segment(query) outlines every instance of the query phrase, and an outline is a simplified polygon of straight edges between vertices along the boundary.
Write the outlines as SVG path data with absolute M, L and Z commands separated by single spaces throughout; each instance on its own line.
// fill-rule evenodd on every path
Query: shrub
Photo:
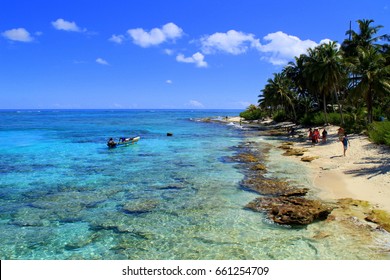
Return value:
M 390 121 L 385 121 L 381 122 L 373 122 L 368 128 L 368 134 L 371 140 L 375 143 L 380 144 L 384 144 L 390 146 Z
M 245 111 L 240 113 L 240 117 L 241 117 L 247 120 L 256 120 L 261 119 L 264 115 L 264 113 L 258 108 L 248 107 Z
M 286 112 L 283 110 L 279 110 L 274 113 L 272 117 L 274 121 L 279 122 L 286 121 L 288 118 Z
M 306 114 L 300 119 L 300 123 L 304 125 L 321 126 L 325 124 L 326 123 L 324 113 L 322 112 L 315 112 L 317 113 L 312 113 Z M 347 130 L 351 130 L 355 131 L 356 130 L 355 126 L 357 127 L 353 117 L 351 114 L 345 113 L 343 114 L 344 122 L 344 126 L 350 129 Z M 328 119 L 328 123 L 329 123 L 333 125 L 341 125 L 341 117 L 339 113 L 336 112 L 332 112 L 327 114 Z M 360 123 L 359 126 L 360 128 Z

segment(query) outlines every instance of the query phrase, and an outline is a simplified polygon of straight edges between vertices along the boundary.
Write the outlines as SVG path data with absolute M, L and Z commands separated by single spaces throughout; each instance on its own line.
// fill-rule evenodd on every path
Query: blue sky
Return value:
M 138 109 L 243 109 L 252 103 L 256 103 L 261 89 L 274 72 L 280 71 L 284 65 L 309 47 L 314 47 L 325 40 L 343 41 L 351 20 L 353 29 L 357 30 L 356 19 L 375 19 L 375 25 L 385 26 L 379 34 L 390 33 L 390 2 L 381 0 L 369 1 L 281 1 L 230 0 L 220 1 L 206 0 L 188 1 L 114 0 L 80 0 L 34 1 L 2 0 L 0 7 L 0 109 L 77 109 L 81 108 Z

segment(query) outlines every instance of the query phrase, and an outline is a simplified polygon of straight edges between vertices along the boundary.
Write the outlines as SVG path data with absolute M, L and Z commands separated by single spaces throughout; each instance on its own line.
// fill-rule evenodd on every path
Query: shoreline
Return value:
M 366 136 L 360 135 L 350 135 L 350 145 L 344 158 L 343 153 L 342 143 L 338 141 L 336 126 L 327 126 L 328 136 L 327 143 L 321 143 L 313 146 L 307 141 L 294 143 L 298 147 L 306 148 L 305 156 L 314 157 L 318 158 L 310 162 L 301 162 L 311 170 L 311 177 L 313 184 L 319 191 L 319 198 L 325 200 L 334 200 L 348 198 L 359 200 L 368 201 L 372 206 L 386 211 L 390 213 L 390 170 L 389 161 L 390 149 L 384 146 L 371 143 Z M 296 160 L 301 159 L 292 157 Z
M 327 126 L 328 135 L 327 142 L 314 145 L 307 138 L 308 133 L 306 128 L 299 129 L 296 134 L 304 137 L 289 137 L 286 132 L 282 137 L 287 141 L 293 142 L 293 148 L 306 149 L 304 156 L 314 157 L 315 159 L 310 162 L 301 161 L 301 157 L 291 156 L 289 158 L 294 161 L 299 162 L 310 170 L 310 180 L 314 188 L 318 191 L 317 195 L 319 199 L 326 201 L 334 201 L 342 199 L 349 199 L 365 201 L 369 202 L 372 208 L 383 210 L 390 213 L 390 148 L 383 145 L 378 145 L 369 141 L 367 136 L 354 134 L 349 135 L 350 143 L 345 158 L 343 155 L 343 145 L 338 141 L 337 130 L 338 126 Z M 243 128 L 253 129 L 255 126 L 260 129 L 269 128 L 273 128 L 273 125 L 269 126 L 270 121 L 249 124 L 241 120 Z M 241 117 L 231 117 L 222 121 L 222 122 L 239 124 Z M 284 130 L 289 124 L 278 124 L 274 127 Z M 322 131 L 323 127 L 319 129 Z

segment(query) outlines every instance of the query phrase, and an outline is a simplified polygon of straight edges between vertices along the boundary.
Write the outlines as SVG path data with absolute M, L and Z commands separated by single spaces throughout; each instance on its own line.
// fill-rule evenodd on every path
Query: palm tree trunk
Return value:
M 367 95 L 367 107 L 368 119 L 368 123 L 372 123 L 373 121 L 373 102 L 371 86 L 369 86 L 369 89 Z
M 341 124 L 344 125 L 344 120 L 343 116 L 342 109 L 337 93 L 336 88 L 335 91 L 335 95 L 336 101 L 338 105 L 338 107 L 341 119 Z
M 326 107 L 326 97 L 324 93 L 323 95 L 323 99 L 324 113 L 325 123 L 328 124 L 328 119 Z
M 296 113 L 294 106 L 295 105 L 290 106 L 292 107 L 293 115 L 294 122 L 298 121 L 297 120 Z

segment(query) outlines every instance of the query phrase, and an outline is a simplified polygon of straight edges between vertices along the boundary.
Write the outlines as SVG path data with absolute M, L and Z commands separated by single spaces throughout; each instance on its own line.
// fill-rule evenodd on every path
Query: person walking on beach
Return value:
M 348 148 L 348 145 L 350 145 L 349 138 L 348 140 L 347 134 L 344 134 L 344 137 L 342 139 L 343 149 L 343 153 L 344 157 L 346 156 L 346 152 Z
M 314 145 L 318 143 L 319 142 L 320 134 L 318 128 L 315 128 L 313 132 L 312 130 L 312 144 Z
M 308 136 L 308 137 L 311 141 L 313 137 L 313 132 L 312 128 L 309 128 L 308 133 L 309 131 Z
M 314 131 L 315 143 L 319 143 L 320 135 L 319 129 L 317 127 Z
M 345 133 L 344 129 L 341 127 L 340 127 L 337 132 L 339 140 L 340 141 L 342 141 L 343 138 Z
M 328 133 L 324 127 L 324 129 L 322 133 L 322 142 L 325 143 L 326 143 L 327 139 L 327 135 Z

